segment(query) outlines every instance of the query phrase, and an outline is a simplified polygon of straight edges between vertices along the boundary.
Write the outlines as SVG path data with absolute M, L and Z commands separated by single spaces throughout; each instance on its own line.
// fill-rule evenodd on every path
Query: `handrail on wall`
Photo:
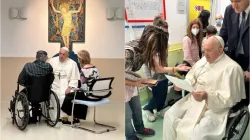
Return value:
M 181 48 L 175 48 L 177 49 L 172 49 L 167 52 L 179 51 L 183 49 Z

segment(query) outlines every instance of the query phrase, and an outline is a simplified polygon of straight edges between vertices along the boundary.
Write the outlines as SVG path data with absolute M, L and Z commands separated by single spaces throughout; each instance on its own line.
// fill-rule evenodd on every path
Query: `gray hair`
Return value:
M 48 57 L 47 54 L 47 52 L 42 50 L 41 50 L 37 52 L 36 56 L 36 60 L 46 61 Z

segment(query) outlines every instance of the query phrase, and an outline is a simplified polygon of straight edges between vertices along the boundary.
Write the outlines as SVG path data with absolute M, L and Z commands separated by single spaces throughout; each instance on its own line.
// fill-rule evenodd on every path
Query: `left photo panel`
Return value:
M 106 139 L 113 140 L 120 140 L 125 139 L 125 116 L 124 91 L 125 87 L 124 78 L 124 71 L 125 67 L 124 56 L 125 52 L 124 47 L 125 38 L 124 29 L 124 0 L 17 0 L 1 0 L 1 52 L 0 58 L 1 86 L 1 110 L 1 131 L 1 140 L 11 140 L 15 139 L 26 140 L 42 139 L 65 140 L 73 139 L 96 140 Z

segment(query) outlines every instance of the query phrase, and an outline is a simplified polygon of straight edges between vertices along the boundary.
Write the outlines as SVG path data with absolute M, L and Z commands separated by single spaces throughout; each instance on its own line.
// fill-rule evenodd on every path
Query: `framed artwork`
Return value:
M 85 42 L 85 17 L 86 1 L 84 0 L 49 0 L 48 13 L 48 22 L 49 20 L 48 27 L 48 38 L 49 42 L 59 42 L 61 43 L 61 47 L 64 46 L 72 50 L 72 44 L 75 42 Z

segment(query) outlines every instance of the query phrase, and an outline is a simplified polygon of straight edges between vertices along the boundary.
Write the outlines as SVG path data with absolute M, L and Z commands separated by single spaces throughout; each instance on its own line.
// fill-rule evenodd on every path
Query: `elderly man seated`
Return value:
M 48 52 L 41 50 L 36 53 L 36 59 L 34 62 L 30 63 L 26 63 L 21 72 L 19 75 L 18 80 L 18 84 L 23 85 L 21 86 L 26 86 L 28 82 L 28 77 L 31 76 L 44 76 L 53 72 L 53 70 L 52 66 L 48 63 L 46 63 L 47 58 L 47 53 Z M 40 106 L 40 104 L 38 104 L 32 103 L 32 116 L 29 120 L 30 122 L 28 123 L 34 123 L 38 121 L 37 118 L 39 115 L 37 111 Z M 47 82 L 53 83 L 53 79 Z
M 226 55 L 223 51 L 224 43 L 222 38 L 218 36 L 212 36 L 205 41 L 204 48 L 205 52 L 205 56 L 194 65 L 187 75 L 185 80 L 192 86 L 194 87 L 195 91 L 189 94 L 185 97 L 180 100 L 175 104 L 166 112 L 164 117 L 163 136 L 163 140 L 221 140 L 225 134 L 225 131 L 227 122 L 227 118 L 230 108 L 234 106 L 238 102 L 245 98 L 244 76 L 242 68 L 235 62 Z
M 61 107 L 64 100 L 66 94 L 73 92 L 72 89 L 73 88 L 77 88 L 78 86 L 78 80 L 80 80 L 80 75 L 79 70 L 75 61 L 71 60 L 69 57 L 69 52 L 68 48 L 64 47 L 62 47 L 59 52 L 59 56 L 51 58 L 49 61 L 49 62 L 52 66 L 55 77 L 54 81 L 52 85 L 52 90 L 56 93 L 59 98 L 60 102 L 60 105 Z M 63 123 L 69 123 L 68 119 L 67 114 L 61 111 L 60 115 L 61 115 L 62 124 Z

